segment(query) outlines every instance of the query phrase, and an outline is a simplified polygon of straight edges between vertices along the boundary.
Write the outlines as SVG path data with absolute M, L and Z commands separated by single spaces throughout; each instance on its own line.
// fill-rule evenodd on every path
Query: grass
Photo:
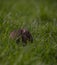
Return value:
M 0 65 L 57 65 L 57 1 L 55 0 L 54 1 L 50 0 L 42 0 L 44 1 L 40 0 L 0 0 Z M 22 46 L 22 42 L 20 42 L 18 46 L 15 42 L 15 41 L 10 40 L 9 37 L 10 32 L 15 29 L 19 29 L 17 28 L 26 28 L 32 33 L 34 40 L 32 44 L 28 42 L 28 44 L 24 47 Z

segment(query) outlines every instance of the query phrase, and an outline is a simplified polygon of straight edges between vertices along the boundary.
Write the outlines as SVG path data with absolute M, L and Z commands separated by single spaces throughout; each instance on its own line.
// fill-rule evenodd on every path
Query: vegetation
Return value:
M 0 0 L 0 65 L 57 65 L 57 1 L 55 0 L 54 1 L 50 0 Z M 28 42 L 26 46 L 24 47 L 22 46 L 22 42 L 19 42 L 18 46 L 15 41 L 16 40 L 13 40 L 9 39 L 9 35 L 12 30 L 20 28 L 26 28 L 32 33 L 34 40 L 34 42 L 32 44 Z

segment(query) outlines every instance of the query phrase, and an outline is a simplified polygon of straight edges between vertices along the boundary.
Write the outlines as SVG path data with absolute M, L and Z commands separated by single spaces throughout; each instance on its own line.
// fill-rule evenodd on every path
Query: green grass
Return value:
M 0 0 L 0 65 L 57 65 L 57 2 L 56 0 L 52 1 L 53 0 Z M 22 46 L 22 42 L 20 42 L 18 46 L 15 42 L 15 41 L 9 39 L 9 35 L 12 30 L 17 29 L 19 28 L 26 28 L 30 31 L 33 36 L 34 40 L 32 44 L 28 42 L 28 44 L 24 47 Z

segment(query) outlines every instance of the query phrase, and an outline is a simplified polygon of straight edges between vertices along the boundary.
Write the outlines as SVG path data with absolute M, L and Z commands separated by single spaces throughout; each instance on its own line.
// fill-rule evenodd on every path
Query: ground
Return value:
M 54 1 L 50 0 L 0 0 L 0 65 L 57 65 L 57 1 L 55 0 Z M 19 29 L 17 28 L 26 28 L 30 31 L 33 36 L 34 40 L 32 44 L 28 42 L 26 46 L 24 47 L 22 46 L 22 42 L 21 42 L 17 45 L 15 42 L 15 40 L 10 40 L 9 37 L 10 32 L 15 29 Z

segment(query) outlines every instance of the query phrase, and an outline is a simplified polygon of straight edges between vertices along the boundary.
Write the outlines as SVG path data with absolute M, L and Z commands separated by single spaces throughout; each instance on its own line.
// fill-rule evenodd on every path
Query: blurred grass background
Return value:
M 57 65 L 57 0 L 51 1 L 53 0 L 0 0 L 0 65 Z M 15 29 L 19 29 L 17 28 L 26 28 L 32 33 L 34 40 L 34 42 L 32 44 L 28 42 L 28 44 L 24 47 L 22 46 L 22 42 L 20 42 L 18 46 L 15 42 L 15 41 L 10 40 L 9 37 L 10 32 Z

